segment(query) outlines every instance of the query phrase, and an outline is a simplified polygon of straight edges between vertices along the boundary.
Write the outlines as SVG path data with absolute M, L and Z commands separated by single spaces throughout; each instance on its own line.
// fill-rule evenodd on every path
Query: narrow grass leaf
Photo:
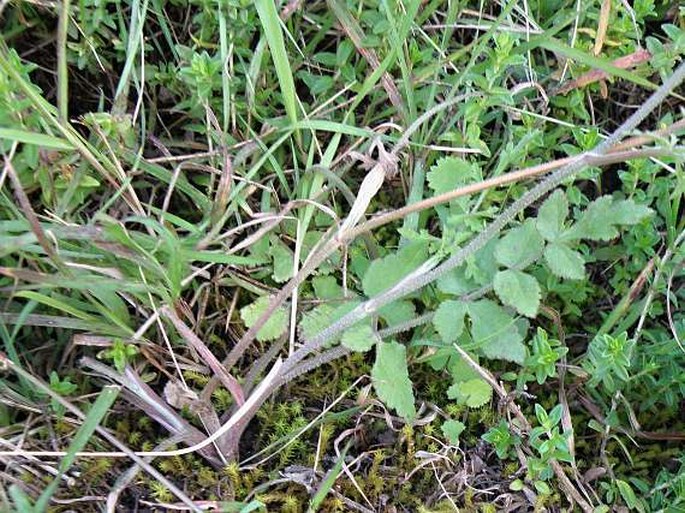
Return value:
M 335 464 L 327 473 L 315 494 L 312 498 L 308 509 L 308 513 L 312 513 L 316 512 L 332 488 L 337 478 L 341 473 L 347 452 L 350 446 L 349 441 L 348 443 L 339 456 Z
M 656 90 L 657 86 L 648 80 L 635 73 L 618 67 L 613 64 L 609 60 L 597 57 L 562 43 L 557 40 L 543 36 L 535 40 L 539 46 L 573 60 L 583 65 L 603 71 L 609 75 L 623 79 L 641 86 L 649 90 Z
M 39 511 L 32 504 L 30 498 L 18 485 L 14 484 L 9 487 L 9 494 L 14 504 L 15 510 L 16 512 L 33 513 Z
M 15 294 L 16 297 L 32 300 L 45 305 L 69 314 L 73 315 L 73 316 L 83 320 L 94 320 L 93 316 L 84 312 L 81 310 L 66 303 L 65 302 L 35 291 L 20 291 Z
M 35 507 L 35 511 L 46 511 L 50 499 L 56 490 L 63 475 L 72 465 L 76 457 L 76 453 L 82 451 L 88 442 L 106 414 L 109 412 L 112 405 L 119 394 L 120 388 L 115 386 L 106 386 L 101 392 L 85 418 L 83 423 L 75 435 L 71 444 L 68 449 L 66 454 L 62 459 L 59 465 L 59 473 L 52 482 L 43 492 L 37 501 Z
M 31 144 L 45 148 L 60 150 L 73 150 L 74 146 L 67 140 L 57 137 L 45 134 L 41 134 L 19 129 L 0 127 L 0 139 L 4 139 L 18 142 L 19 143 Z
M 283 101 L 287 115 L 291 123 L 294 125 L 298 122 L 297 107 L 297 99 L 292 71 L 290 65 L 288 58 L 278 13 L 274 0 L 256 0 L 255 5 L 273 61 L 280 87 Z

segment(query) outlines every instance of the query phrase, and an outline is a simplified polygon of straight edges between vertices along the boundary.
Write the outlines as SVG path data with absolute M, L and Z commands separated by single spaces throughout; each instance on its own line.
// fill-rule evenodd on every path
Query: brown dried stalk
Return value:
M 287 300 L 295 289 L 309 276 L 331 255 L 344 244 L 360 234 L 354 230 L 354 224 L 346 221 L 342 225 L 347 227 L 328 234 L 328 238 L 324 238 L 322 245 L 310 255 L 298 272 L 273 298 L 264 312 L 251 328 L 247 330 L 222 363 L 229 370 L 235 365 L 255 338 L 257 333 L 277 308 Z M 464 94 L 447 101 L 430 109 L 414 121 L 406 130 L 391 152 L 381 152 L 380 161 L 371 170 L 360 188 L 360 192 L 357 196 L 351 210 L 358 213 L 364 204 L 364 211 L 380 186 L 378 179 L 381 173 L 395 172 L 394 164 L 399 154 L 409 143 L 411 137 L 424 122 L 439 112 L 478 95 L 474 94 Z M 217 378 L 213 377 L 206 386 L 202 393 L 203 398 L 209 395 L 219 383 Z
M 382 307 L 434 281 L 461 264 L 483 247 L 501 231 L 516 215 L 595 160 L 604 156 L 621 138 L 634 129 L 664 100 L 667 95 L 685 79 L 685 63 L 682 63 L 674 72 L 633 114 L 592 151 L 583 153 L 538 184 L 507 208 L 467 245 L 441 264 L 434 268 L 415 275 L 401 282 L 375 297 L 368 300 L 308 341 L 284 363 L 282 373 L 287 373 L 305 357 L 318 350 L 344 330 L 350 327 L 366 317 L 374 314 Z
M 96 426 L 96 432 L 133 461 L 152 477 L 161 483 L 193 511 L 198 512 L 202 512 L 189 497 L 172 482 L 168 480 L 165 476 L 144 460 L 106 429 L 100 426 Z M 9 369 L 22 379 L 27 381 L 64 407 L 67 410 L 82 421 L 86 421 L 86 415 L 78 408 L 51 389 L 49 385 L 17 365 L 0 352 L 0 366 L 4 369 Z

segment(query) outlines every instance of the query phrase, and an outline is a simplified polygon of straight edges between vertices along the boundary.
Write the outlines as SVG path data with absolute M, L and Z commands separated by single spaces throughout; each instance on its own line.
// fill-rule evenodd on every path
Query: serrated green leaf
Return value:
M 273 269 L 272 278 L 278 283 L 282 283 L 288 281 L 293 275 L 293 270 L 294 254 L 289 248 L 276 237 L 273 237 L 271 241 L 271 246 L 269 252 L 273 262 Z
M 495 256 L 498 263 L 504 266 L 511 268 L 523 269 L 542 255 L 544 245 L 544 241 L 537 230 L 533 221 L 531 219 L 521 226 L 511 230 L 497 244 L 495 248 Z
M 406 350 L 404 346 L 393 341 L 387 343 L 381 342 L 376 345 L 376 359 L 371 374 L 374 387 L 378 396 L 386 405 L 394 410 L 408 421 L 412 420 L 416 414 L 412 384 L 409 378 L 406 359 Z
M 342 288 L 338 283 L 335 277 L 331 275 L 325 275 L 323 276 L 317 276 L 312 279 L 312 283 L 316 297 L 319 299 L 329 300 L 334 299 L 338 299 L 343 297 L 343 292 Z
M 480 300 L 468 304 L 468 311 L 471 322 L 471 333 L 474 343 L 478 345 L 486 357 L 493 359 L 502 359 L 522 364 L 526 354 L 523 337 L 516 327 L 515 319 L 511 316 L 501 307 L 491 300 Z
M 632 225 L 640 223 L 655 212 L 650 208 L 636 203 L 631 199 L 615 201 L 612 207 L 612 219 L 616 224 L 625 225 Z
M 299 324 L 300 335 L 306 340 L 313 338 L 332 323 L 332 317 L 335 310 L 333 306 L 326 304 L 322 304 L 308 311 L 303 314 Z
M 336 306 L 328 304 L 322 304 L 303 314 L 299 324 L 300 335 L 307 341 L 318 335 L 325 329 L 358 306 L 359 300 L 350 300 Z M 341 337 L 333 337 L 327 346 L 333 345 L 339 341 Z
M 441 303 L 435 312 L 433 319 L 433 324 L 444 343 L 453 343 L 462 334 L 464 327 L 464 317 L 467 311 L 466 304 L 460 301 L 453 300 L 449 300 Z
M 581 254 L 571 249 L 564 244 L 560 243 L 549 244 L 545 249 L 544 254 L 545 261 L 552 272 L 557 276 L 568 279 L 577 280 L 584 279 L 585 275 L 584 259 Z
M 279 308 L 272 313 L 270 317 L 258 332 L 256 338 L 260 341 L 266 341 L 275 339 L 282 335 L 286 330 L 287 326 L 287 312 L 284 308 Z M 240 310 L 240 317 L 248 328 L 252 327 L 266 310 L 270 302 L 270 298 L 266 296 L 262 296 L 251 304 L 244 307 Z
M 447 368 L 454 384 L 455 383 L 466 381 L 479 377 L 478 373 L 456 350 L 452 348 L 453 354 L 448 363 Z M 479 359 L 478 355 L 469 353 L 470 356 L 477 364 Z
M 618 235 L 618 231 L 611 220 L 611 208 L 613 201 L 612 196 L 603 196 L 590 203 L 581 215 L 577 223 L 563 234 L 563 240 L 575 240 L 583 238 L 594 240 L 609 240 L 614 238 Z
M 568 201 L 564 192 L 557 190 L 545 201 L 539 209 L 536 221 L 536 227 L 540 234 L 548 241 L 555 241 L 564 230 L 564 223 L 568 215 Z
M 638 205 L 632 200 L 623 200 L 615 201 L 611 196 L 605 195 L 590 203 L 580 217 L 576 224 L 562 234 L 563 240 L 577 240 L 583 238 L 593 240 L 610 240 L 618 236 L 617 225 L 633 225 L 643 220 L 651 214 L 652 210 L 642 205 Z
M 447 294 L 460 295 L 468 293 L 477 287 L 474 281 L 466 277 L 463 266 L 458 268 L 453 269 L 444 274 L 443 277 L 435 282 L 435 284 L 440 291 Z
M 458 404 L 467 406 L 470 408 L 478 408 L 489 402 L 492 396 L 492 388 L 487 382 L 480 378 L 475 378 L 470 380 L 453 384 L 448 390 L 447 394 L 449 398 L 457 400 Z
M 387 324 L 390 327 L 394 326 L 412 319 L 415 315 L 415 309 L 414 305 L 411 301 L 403 300 L 397 300 L 379 309 L 378 314 Z
M 500 241 L 497 239 L 492 239 L 471 258 L 467 260 L 467 267 L 465 273 L 468 277 L 476 282 L 479 286 L 486 286 L 491 284 L 494 276 L 500 267 L 495 256 L 495 250 Z M 469 291 L 473 290 L 472 286 Z
M 367 297 L 372 297 L 386 290 L 400 281 L 417 268 L 424 263 L 428 256 L 427 247 L 427 243 L 423 241 L 413 241 L 395 253 L 373 261 L 365 273 L 362 282 L 364 293 Z
M 346 330 L 343 334 L 341 340 L 342 345 L 354 351 L 365 352 L 371 349 L 380 339 L 372 327 L 367 324 L 358 324 Z
M 428 186 L 437 194 L 441 194 L 455 189 L 478 178 L 478 168 L 476 165 L 457 157 L 450 157 L 440 158 L 431 168 L 427 174 Z
M 455 420 L 446 420 L 441 427 L 443 434 L 447 439 L 451 445 L 457 445 L 459 441 L 459 435 L 465 430 L 465 426 L 462 422 Z
M 618 488 L 622 498 L 626 504 L 630 509 L 635 509 L 637 505 L 637 498 L 635 494 L 630 485 L 626 482 L 616 478 L 615 482 Z
M 519 313 L 531 318 L 537 315 L 540 302 L 541 293 L 538 281 L 532 276 L 521 271 L 511 269 L 498 272 L 495 276 L 493 284 L 495 291 L 503 304 L 513 307 Z

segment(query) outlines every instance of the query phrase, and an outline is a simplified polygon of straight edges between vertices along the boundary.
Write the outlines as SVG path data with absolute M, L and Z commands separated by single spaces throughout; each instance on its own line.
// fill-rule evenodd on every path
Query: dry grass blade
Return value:
M 597 32 L 593 49 L 593 55 L 598 56 L 601 52 L 605 42 L 611 11 L 611 0 L 602 0 L 602 2 L 598 24 Z
M 364 33 L 356 20 L 348 10 L 346 5 L 339 0 L 327 0 L 328 5 L 335 15 L 341 27 L 353 43 L 357 50 L 366 60 L 374 71 L 378 69 L 381 65 L 380 60 L 374 50 L 364 46 Z M 400 113 L 406 114 L 406 110 L 404 103 L 391 75 L 385 70 L 381 78 L 381 83 L 387 94 L 390 101 Z
M 119 374 L 101 363 L 85 356 L 81 362 L 82 366 L 90 368 L 102 376 L 110 379 L 124 387 L 123 397 L 139 409 L 143 411 L 162 426 L 174 436 L 180 436 L 185 443 L 195 445 L 201 444 L 206 436 L 172 409 L 131 369 L 127 368 L 124 375 Z M 212 464 L 218 466 L 222 465 L 222 460 L 213 447 L 207 448 L 203 447 L 200 454 Z
M 12 164 L 7 156 L 5 156 L 4 163 L 4 169 L 8 176 L 13 187 L 15 196 L 19 205 L 23 211 L 40 245 L 49 257 L 55 264 L 59 268 L 63 267 L 62 263 L 55 251 L 51 242 L 49 241 L 27 196 Z
M 104 428 L 97 426 L 94 430 L 125 455 L 130 458 L 152 477 L 162 483 L 180 500 L 185 504 L 189 506 L 191 510 L 199 513 L 201 510 L 195 506 L 194 502 L 181 490 L 153 467 L 138 456 L 117 438 Z M 16 365 L 3 354 L 0 354 L 0 365 L 5 368 L 10 370 L 33 385 L 60 404 L 79 419 L 85 420 L 86 416 L 81 410 L 55 392 L 44 382 Z M 77 453 L 72 456 L 80 455 Z
M 607 152 L 627 134 L 633 130 L 662 103 L 665 98 L 685 79 L 685 63 L 682 63 L 676 70 L 634 113 L 605 139 L 592 150 L 559 169 L 527 192 L 508 207 L 482 231 L 467 244 L 438 266 L 408 280 L 404 280 L 380 294 L 366 301 L 306 342 L 284 365 L 284 373 L 288 373 L 296 365 L 312 352 L 317 351 L 332 338 L 364 318 L 375 313 L 382 307 L 438 279 L 473 255 L 491 240 L 520 212 L 561 184 L 565 180 L 574 175 L 594 159 L 606 156 Z
M 209 349 L 190 329 L 176 314 L 173 310 L 168 307 L 163 307 L 160 312 L 170 320 L 181 335 L 192 348 L 196 350 L 202 359 L 212 370 L 218 378 L 230 392 L 238 406 L 242 406 L 245 400 L 243 391 L 238 381 L 230 374 Z
M 380 180 L 385 178 L 385 174 L 395 172 L 397 164 L 397 156 L 409 143 L 411 137 L 425 121 L 438 113 L 474 96 L 474 94 L 465 94 L 451 99 L 431 108 L 416 119 L 404 132 L 401 138 L 389 153 L 382 150 L 379 160 L 373 168 L 369 176 L 365 177 L 366 185 L 362 184 L 362 197 L 356 197 L 351 210 L 355 213 L 350 221 L 344 221 L 342 227 L 333 235 L 330 230 L 319 249 L 312 252 L 297 274 L 277 293 L 259 319 L 241 338 L 222 363 L 226 367 L 230 369 L 235 365 L 253 341 L 257 333 L 277 308 L 285 302 L 299 285 L 318 268 L 318 266 L 346 242 L 353 239 L 358 235 L 354 227 L 360 218 L 360 211 L 365 211 L 371 199 L 378 189 Z M 209 383 L 203 392 L 203 396 L 208 396 L 218 383 L 214 378 Z
M 564 95 L 571 91 L 601 80 L 605 80 L 611 77 L 610 73 L 601 69 L 594 69 L 585 73 L 576 79 L 568 81 L 552 92 L 553 95 Z M 651 53 L 645 49 L 639 49 L 633 53 L 614 60 L 611 64 L 617 68 L 622 69 L 631 69 L 650 60 L 652 57 Z

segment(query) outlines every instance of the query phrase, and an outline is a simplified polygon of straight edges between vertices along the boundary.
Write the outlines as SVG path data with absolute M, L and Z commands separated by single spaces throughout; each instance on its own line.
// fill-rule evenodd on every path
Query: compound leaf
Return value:
M 506 267 L 522 269 L 533 262 L 542 255 L 544 242 L 533 221 L 530 220 L 521 226 L 513 229 L 506 234 L 497 244 L 495 248 L 495 256 L 498 263 Z
M 581 254 L 571 249 L 563 243 L 554 243 L 549 245 L 545 248 L 544 255 L 545 261 L 552 272 L 558 277 L 575 280 L 582 280 L 585 276 L 585 262 Z

